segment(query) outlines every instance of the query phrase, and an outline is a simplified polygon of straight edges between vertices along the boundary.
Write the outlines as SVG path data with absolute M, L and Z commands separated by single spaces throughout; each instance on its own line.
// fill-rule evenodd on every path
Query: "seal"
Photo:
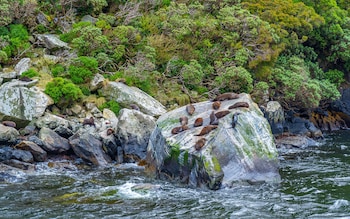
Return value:
M 215 114 L 213 110 L 212 113 L 210 115 L 210 125 L 218 125 L 219 122 L 217 116 L 216 118 Z
M 24 77 L 20 77 L 19 79 L 20 81 L 29 82 L 34 80 L 26 76 L 22 76 Z
M 193 114 L 195 111 L 195 107 L 191 104 L 190 104 L 186 106 L 186 110 L 189 115 L 193 115 Z
M 215 101 L 212 105 L 212 106 L 214 110 L 218 110 L 220 108 L 221 102 L 219 101 Z
M 140 111 L 139 105 L 138 107 L 136 104 L 130 104 L 130 108 L 134 110 Z
M 208 133 L 214 129 L 215 129 L 219 126 L 215 125 L 210 125 L 206 126 L 202 129 L 200 133 L 194 136 L 200 136 L 208 134 Z
M 238 120 L 238 115 L 239 115 L 241 114 L 237 112 L 233 114 L 232 119 L 232 124 L 231 122 L 232 128 L 235 128 L 236 125 Z
M 201 150 L 202 148 L 205 144 L 207 140 L 204 138 L 199 139 L 197 142 L 196 142 L 194 146 L 197 151 Z
M 183 116 L 179 118 L 179 121 L 181 124 L 183 126 L 188 124 L 188 117 L 184 116 Z
M 203 118 L 200 117 L 196 119 L 194 123 L 194 127 L 198 127 L 203 125 Z
M 216 113 L 215 112 L 215 116 L 219 119 L 229 114 L 231 112 L 228 110 L 223 110 L 225 111 L 220 111 Z
M 114 130 L 112 128 L 108 128 L 107 131 L 107 136 L 112 135 L 110 134 L 114 134 Z
M 179 126 L 172 129 L 171 132 L 173 134 L 177 134 L 184 131 L 188 129 L 188 126 L 186 125 L 181 125 L 183 126 Z
M 94 124 L 94 119 L 95 118 L 91 117 L 88 119 L 84 119 L 83 124 L 84 125 L 88 125 L 96 127 L 95 122 Z
M 234 104 L 228 107 L 230 108 L 227 109 L 233 109 L 241 107 L 248 108 L 249 108 L 249 104 L 246 102 L 238 102 Z
M 213 101 L 222 101 L 226 100 L 237 99 L 239 98 L 239 94 L 231 92 L 232 93 L 226 93 L 218 95 Z
M 13 127 L 11 128 L 16 128 L 16 123 L 12 121 L 8 121 L 6 120 L 1 122 L 4 126 Z

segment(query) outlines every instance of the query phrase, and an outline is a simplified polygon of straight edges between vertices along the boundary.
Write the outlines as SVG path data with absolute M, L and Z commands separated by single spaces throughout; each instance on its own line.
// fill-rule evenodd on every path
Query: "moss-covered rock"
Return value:
M 157 126 L 150 137 L 147 158 L 149 170 L 154 170 L 157 175 L 173 179 L 177 179 L 188 184 L 201 187 L 203 186 L 213 189 L 218 189 L 224 186 L 232 186 L 235 182 L 277 181 L 279 180 L 277 151 L 269 124 L 258 107 L 252 100 L 249 94 L 240 94 L 238 99 L 222 101 L 220 109 L 214 111 L 212 107 L 213 102 L 207 101 L 194 104 L 196 110 L 193 115 L 188 115 L 185 106 L 169 112 L 161 116 L 157 121 Z M 229 114 L 219 119 L 219 123 L 218 127 L 207 134 L 201 136 L 197 136 L 203 128 L 210 123 L 210 113 L 229 110 Z M 172 128 L 180 126 L 179 118 L 182 116 L 188 116 L 188 129 L 176 134 L 172 134 Z M 206 138 L 206 143 L 200 150 L 196 150 L 194 146 L 200 138 Z M 231 109 L 227 108 L 238 102 L 248 102 L 249 108 L 242 107 Z M 197 127 L 193 126 L 195 120 L 200 117 L 203 118 L 203 126 Z M 232 128 L 233 115 L 237 116 L 237 121 L 236 126 Z

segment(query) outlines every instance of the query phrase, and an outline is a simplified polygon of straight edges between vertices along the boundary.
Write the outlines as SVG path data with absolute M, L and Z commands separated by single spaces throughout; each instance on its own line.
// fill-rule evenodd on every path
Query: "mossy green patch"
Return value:
M 158 127 L 162 129 L 166 127 L 172 126 L 174 124 L 179 123 L 179 119 L 177 118 L 170 118 L 165 120 L 164 120 L 158 123 Z

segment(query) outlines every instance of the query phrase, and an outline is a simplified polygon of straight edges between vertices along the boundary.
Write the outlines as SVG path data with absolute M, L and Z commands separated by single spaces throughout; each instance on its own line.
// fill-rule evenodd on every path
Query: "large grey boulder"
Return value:
M 100 166 L 104 166 L 109 165 L 107 164 L 111 162 L 111 158 L 103 151 L 102 144 L 102 142 L 93 135 L 89 133 L 85 132 L 86 133 L 77 133 L 69 138 L 69 143 L 70 143 L 75 154 L 84 160 L 92 163 L 95 165 Z
M 278 101 L 269 101 L 267 104 L 266 108 L 264 111 L 265 117 L 269 122 L 273 134 L 279 134 L 283 133 L 284 130 L 283 129 L 284 121 L 285 123 L 284 111 L 281 105 Z
M 0 115 L 5 116 L 13 117 L 14 119 L 30 121 L 35 118 L 41 117 L 45 111 L 48 106 L 53 104 L 53 100 L 49 96 L 42 92 L 39 88 L 34 86 L 30 87 L 33 84 L 21 81 L 15 80 L 10 82 L 5 83 L 0 86 Z
M 13 143 L 17 140 L 20 134 L 19 133 L 15 128 L 2 125 L 1 123 L 0 125 L 0 142 L 4 142 Z
M 122 109 L 119 113 L 117 134 L 116 135 L 120 142 L 123 148 L 125 157 L 131 160 L 128 161 L 138 161 L 146 158 L 147 148 L 150 136 L 156 125 L 154 117 L 145 114 L 139 111 L 135 110 L 126 109 Z
M 188 115 L 185 106 L 174 110 L 163 115 L 157 120 L 157 126 L 151 135 L 148 147 L 147 160 L 149 170 L 154 170 L 157 175 L 161 177 L 169 177 L 173 179 L 177 179 L 190 185 L 202 187 L 203 186 L 213 189 L 218 189 L 224 186 L 231 186 L 235 183 L 240 182 L 246 182 L 250 183 L 261 182 L 274 182 L 280 179 L 278 168 L 279 164 L 277 151 L 272 133 L 269 125 L 259 108 L 251 99 L 250 95 L 246 94 L 240 94 L 240 98 L 231 100 L 221 101 L 221 107 L 216 111 L 221 111 L 228 110 L 228 107 L 238 102 L 245 102 L 249 104 L 249 108 L 241 107 L 229 110 L 229 114 L 219 119 L 218 127 L 207 134 L 202 136 L 195 136 L 200 133 L 204 126 L 208 125 L 210 115 L 213 110 L 212 106 L 212 102 L 208 101 L 194 104 L 196 110 L 192 116 Z M 188 116 L 188 129 L 177 134 L 172 134 L 173 127 L 180 127 L 179 117 Z M 206 142 L 202 148 L 197 151 L 194 146 L 200 138 L 205 138 Z M 203 118 L 203 125 L 199 127 L 193 126 L 195 120 L 200 117 Z M 232 129 L 233 114 L 240 113 L 237 118 L 236 126 Z
M 158 116 L 166 113 L 166 109 L 162 104 L 146 93 L 139 89 L 135 87 L 130 87 L 122 83 L 118 82 L 108 82 L 102 89 L 103 94 L 107 99 L 114 100 L 124 106 L 128 107 L 132 104 L 136 104 L 140 109 L 144 113 L 153 116 Z
M 50 129 L 45 127 L 44 127 L 40 130 L 39 135 L 39 137 L 43 144 L 42 146 L 44 150 L 50 153 L 60 153 L 68 151 L 71 148 L 67 139 L 60 136 L 57 133 Z
M 50 50 L 53 49 L 62 49 L 60 48 L 66 49 L 70 49 L 70 48 L 67 43 L 64 42 L 59 39 L 57 35 L 51 34 L 39 34 L 35 36 L 38 38 L 37 39 L 48 49 Z

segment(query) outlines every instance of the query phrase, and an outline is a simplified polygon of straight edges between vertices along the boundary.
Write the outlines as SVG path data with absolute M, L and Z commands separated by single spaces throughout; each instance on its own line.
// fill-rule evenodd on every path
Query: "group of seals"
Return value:
M 239 94 L 235 93 L 226 93 L 219 95 L 213 99 L 212 109 L 214 109 L 210 115 L 210 120 L 209 124 L 202 128 L 200 132 L 193 136 L 203 136 L 209 134 L 213 130 L 217 128 L 219 123 L 219 119 L 222 118 L 231 113 L 231 109 L 242 107 L 249 108 L 249 104 L 245 102 L 238 102 L 228 107 L 228 110 L 224 110 L 216 112 L 215 111 L 219 109 L 222 101 L 235 99 L 239 99 Z M 184 116 L 179 118 L 180 126 L 176 127 L 171 130 L 171 134 L 177 134 L 188 129 L 188 117 Z M 204 136 L 195 143 L 194 147 L 197 151 L 201 150 L 204 146 L 207 140 Z M 191 116 L 195 113 L 195 106 L 189 103 L 186 107 L 186 112 Z M 238 120 L 238 115 L 241 114 L 237 112 L 233 114 L 231 125 L 234 129 Z M 199 117 L 194 121 L 193 127 L 198 127 L 203 125 L 203 118 Z

